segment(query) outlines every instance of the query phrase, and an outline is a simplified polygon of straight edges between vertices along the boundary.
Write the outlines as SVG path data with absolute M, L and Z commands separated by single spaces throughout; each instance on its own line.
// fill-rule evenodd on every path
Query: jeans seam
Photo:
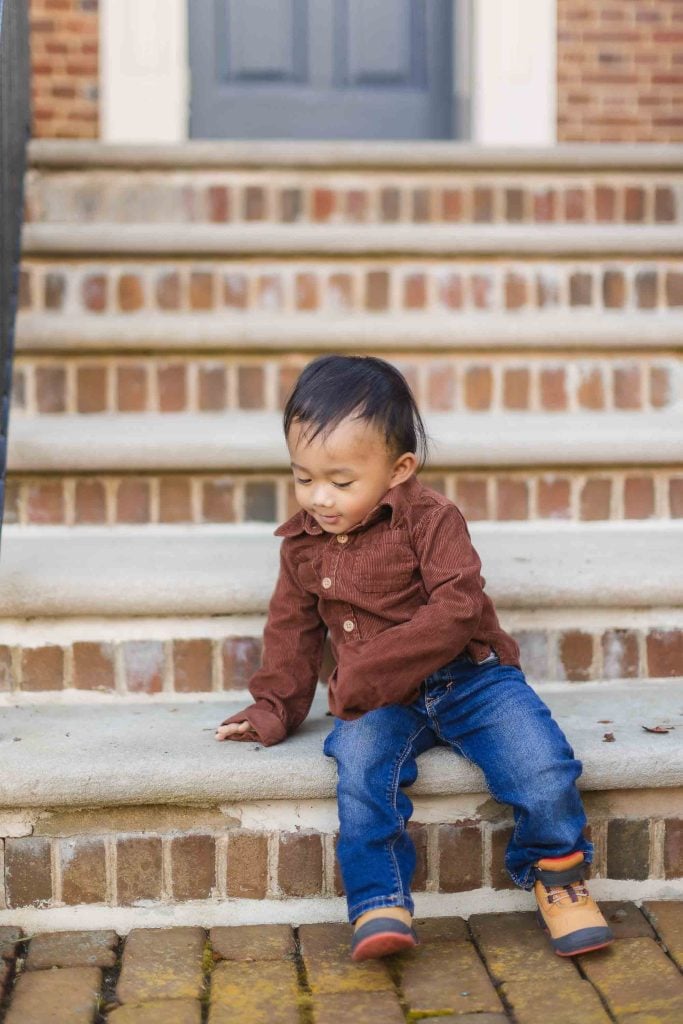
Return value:
M 388 845 L 388 851 L 394 870 L 399 892 L 403 899 L 405 894 L 395 853 L 394 847 L 399 837 L 405 830 L 405 821 L 403 817 L 398 811 L 397 805 L 398 779 L 401 767 L 407 759 L 417 737 L 426 727 L 423 723 L 409 738 L 400 754 L 395 760 L 390 780 L 389 795 L 391 799 L 391 806 L 396 818 L 400 823 L 400 830 L 390 841 Z
M 372 897 L 349 907 L 349 916 L 352 921 L 369 909 L 379 908 L 383 906 L 405 906 L 408 902 L 408 909 L 412 912 L 414 909 L 414 902 L 411 895 L 401 892 L 385 896 Z

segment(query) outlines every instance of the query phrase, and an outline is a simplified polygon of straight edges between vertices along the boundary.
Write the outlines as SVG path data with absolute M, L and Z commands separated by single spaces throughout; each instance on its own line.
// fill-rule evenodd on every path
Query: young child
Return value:
M 608 945 L 613 935 L 585 886 L 584 869 L 593 859 L 593 845 L 582 836 L 586 820 L 576 781 L 583 768 L 546 705 L 524 679 L 517 642 L 500 627 L 464 517 L 455 504 L 416 478 L 426 459 L 427 436 L 411 390 L 397 368 L 377 357 L 330 355 L 314 359 L 302 372 L 284 409 L 284 427 L 300 510 L 274 531 L 281 538 L 279 574 L 265 625 L 262 667 L 249 680 L 253 704 L 226 719 L 216 731 L 217 740 L 258 740 L 267 746 L 280 742 L 304 721 L 314 696 L 327 628 L 336 665 L 328 680 L 328 701 L 335 723 L 322 748 L 338 767 L 339 859 L 353 934 L 351 954 L 354 961 L 381 956 L 417 944 L 410 887 L 417 857 L 406 824 L 414 808 L 404 789 L 417 779 L 417 755 L 435 745 L 446 745 L 481 767 L 493 798 L 512 805 L 515 827 L 505 854 L 505 866 L 516 885 L 535 892 L 540 920 L 557 954 L 567 956 Z

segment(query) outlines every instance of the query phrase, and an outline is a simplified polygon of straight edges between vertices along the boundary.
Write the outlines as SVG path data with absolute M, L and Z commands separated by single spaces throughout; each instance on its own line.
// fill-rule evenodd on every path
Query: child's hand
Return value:
M 251 724 L 247 721 L 239 723 L 232 723 L 225 725 L 218 726 L 215 736 L 217 740 L 221 741 L 229 739 L 232 735 L 237 733 L 242 734 L 251 730 Z

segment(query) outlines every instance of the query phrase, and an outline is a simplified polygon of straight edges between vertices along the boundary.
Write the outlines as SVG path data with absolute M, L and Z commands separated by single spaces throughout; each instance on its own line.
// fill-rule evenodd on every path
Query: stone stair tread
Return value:
M 405 310 L 391 314 L 357 312 L 340 316 L 326 313 L 286 314 L 207 312 L 163 312 L 127 314 L 109 313 L 104 317 L 83 314 L 20 311 L 17 318 L 16 347 L 18 352 L 76 350 L 190 350 L 194 347 L 223 351 L 259 346 L 266 349 L 296 347 L 320 348 L 321 331 L 329 348 L 355 350 L 360 346 L 372 349 L 406 348 L 412 351 L 428 346 L 460 351 L 497 346 L 514 350 L 530 348 L 557 349 L 584 347 L 601 347 L 639 349 L 668 347 L 679 349 L 683 344 L 683 315 L 674 309 L 646 311 L 620 309 L 616 311 L 572 310 L 493 312 L 460 311 L 456 314 Z
M 0 564 L 0 616 L 141 616 L 258 614 L 265 612 L 276 579 L 280 539 L 273 536 L 276 523 L 203 526 L 91 527 L 35 527 L 5 526 Z M 582 523 L 549 521 L 470 523 L 471 538 L 481 558 L 487 589 L 497 606 L 510 609 L 589 608 L 671 608 L 683 605 L 683 578 L 680 572 L 683 550 L 683 520 Z
M 221 720 L 244 706 L 246 701 L 174 703 L 153 706 L 129 703 L 106 706 L 45 704 L 4 709 L 0 738 L 0 807 L 13 808 L 103 805 L 171 804 L 282 799 L 334 798 L 336 779 L 333 761 L 322 754 L 322 739 L 332 726 L 324 692 L 317 693 L 308 720 L 284 742 L 266 750 L 256 743 L 215 742 L 214 729 Z M 543 687 L 540 691 L 585 767 L 579 785 L 592 790 L 663 788 L 683 785 L 683 678 L 664 682 L 591 683 Z M 412 792 L 423 796 L 486 792 L 480 771 L 445 748 L 435 748 L 420 757 L 420 774 Z M 647 733 L 642 726 L 674 724 L 673 731 L 662 734 Z M 607 730 L 615 735 L 614 743 L 603 741 Z
M 603 224 L 417 224 L 413 223 L 362 225 L 241 223 L 234 225 L 192 223 L 174 224 L 126 224 L 101 222 L 93 224 L 74 223 L 27 223 L 22 230 L 22 257 L 55 254 L 96 254 L 101 257 L 123 254 L 216 256 L 224 254 L 293 255 L 324 253 L 355 255 L 363 253 L 441 255 L 460 257 L 472 255 L 512 255 L 520 257 L 555 254 L 572 255 L 615 253 L 621 257 L 630 255 L 677 254 L 683 252 L 683 238 L 679 225 Z
M 288 452 L 282 437 L 282 413 L 257 410 L 237 410 L 223 413 L 156 413 L 52 414 L 13 417 L 9 432 L 8 467 L 12 472 L 189 470 L 290 469 Z M 525 465 L 662 464 L 683 461 L 683 417 L 680 412 L 539 413 L 518 411 L 497 413 L 425 413 L 423 419 L 433 442 L 429 467 Z
M 109 143 L 98 140 L 31 139 L 27 145 L 30 166 L 56 169 L 71 168 L 83 169 L 101 167 L 131 169 L 166 168 L 173 171 L 183 167 L 243 168 L 250 167 L 359 168 L 371 166 L 385 166 L 403 170 L 439 168 L 453 172 L 469 168 L 525 171 L 574 169 L 583 170 L 603 168 L 610 171 L 657 169 L 679 171 L 683 163 L 683 146 L 674 144 L 590 143 L 559 143 L 549 146 L 480 145 L 468 142 L 421 140 L 419 145 L 406 145 L 405 141 L 337 140 L 190 140 L 179 143 Z

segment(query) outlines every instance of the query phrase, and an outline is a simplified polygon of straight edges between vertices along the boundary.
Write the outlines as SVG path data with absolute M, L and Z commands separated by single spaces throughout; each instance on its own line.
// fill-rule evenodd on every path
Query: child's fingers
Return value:
M 251 726 L 249 721 L 238 723 L 230 723 L 226 725 L 219 726 L 216 731 L 216 738 L 220 740 L 228 739 L 230 735 L 237 733 L 244 733 L 250 730 Z

